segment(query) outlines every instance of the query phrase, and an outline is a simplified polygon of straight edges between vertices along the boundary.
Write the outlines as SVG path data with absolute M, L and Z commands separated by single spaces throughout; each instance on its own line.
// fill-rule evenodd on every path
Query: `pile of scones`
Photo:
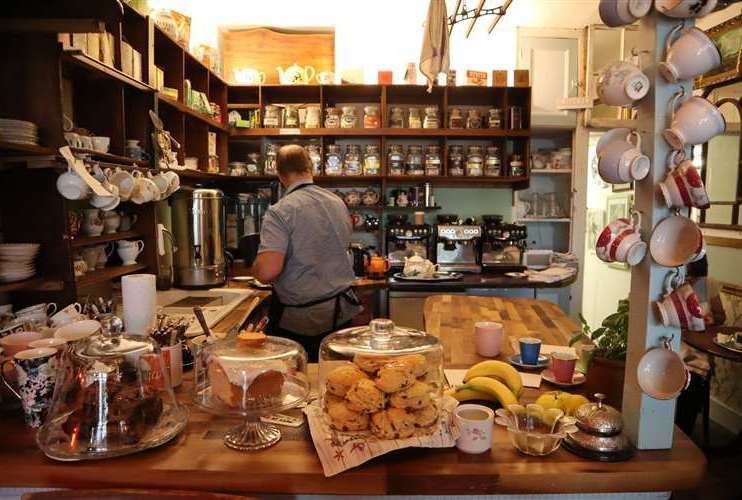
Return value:
M 373 435 L 382 439 L 398 439 L 410 437 L 419 429 L 430 428 L 438 419 L 439 411 L 435 401 L 437 392 L 436 383 L 426 381 L 429 367 L 426 357 L 420 354 L 403 355 L 395 358 L 370 356 L 357 354 L 353 357 L 353 362 L 333 369 L 327 374 L 324 408 L 332 429 L 345 432 L 370 430 Z

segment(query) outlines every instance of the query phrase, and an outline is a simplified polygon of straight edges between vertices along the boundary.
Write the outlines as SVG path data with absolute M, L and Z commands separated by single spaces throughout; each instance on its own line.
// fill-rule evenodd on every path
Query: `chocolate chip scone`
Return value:
M 432 390 L 431 386 L 423 382 L 416 381 L 408 388 L 397 392 L 391 395 L 390 399 L 390 403 L 393 407 L 413 410 L 420 409 L 431 404 L 431 394 Z
M 345 397 L 346 394 L 349 388 L 359 380 L 368 379 L 368 376 L 362 371 L 356 367 L 351 365 L 346 365 L 335 368 L 328 374 L 326 382 L 327 391 L 332 394 L 339 397 Z
M 435 404 L 431 404 L 420 409 L 408 412 L 414 417 L 416 427 L 429 427 L 436 423 L 438 419 L 439 414 L 439 410 Z
M 373 413 L 381 410 L 385 407 L 386 399 L 385 395 L 370 379 L 362 379 L 355 383 L 347 392 L 345 398 L 349 409 L 362 413 Z
M 367 430 L 369 426 L 369 415 L 363 414 L 350 410 L 345 402 L 328 403 L 327 413 L 330 419 L 331 425 L 334 429 L 341 431 L 360 431 Z
M 383 366 L 379 371 L 375 383 L 380 389 L 386 393 L 393 393 L 410 387 L 416 380 L 415 376 L 410 367 L 404 363 L 390 362 Z
M 376 413 L 371 416 L 371 432 L 377 437 L 383 439 L 397 439 L 406 438 L 412 435 L 415 430 L 415 420 L 413 416 L 404 410 L 396 408 L 391 408 Z

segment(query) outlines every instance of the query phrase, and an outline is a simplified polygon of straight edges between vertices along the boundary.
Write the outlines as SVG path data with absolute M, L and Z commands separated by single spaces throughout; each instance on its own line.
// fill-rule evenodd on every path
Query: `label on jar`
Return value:
M 361 175 L 361 166 L 360 161 L 355 159 L 349 160 L 346 159 L 345 164 L 345 171 L 346 175 Z

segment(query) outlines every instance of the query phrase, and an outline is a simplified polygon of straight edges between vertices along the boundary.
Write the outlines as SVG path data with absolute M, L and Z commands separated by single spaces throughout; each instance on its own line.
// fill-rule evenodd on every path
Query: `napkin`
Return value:
M 432 88 L 439 73 L 448 71 L 449 67 L 449 52 L 448 19 L 445 0 L 430 0 L 429 7 L 425 24 L 425 29 L 419 66 L 421 71 L 428 81 L 428 92 L 432 92 Z

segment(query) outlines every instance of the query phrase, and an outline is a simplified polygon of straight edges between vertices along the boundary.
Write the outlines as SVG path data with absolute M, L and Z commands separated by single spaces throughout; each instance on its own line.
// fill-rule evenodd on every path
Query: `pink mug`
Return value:
M 701 177 L 699 173 L 690 160 L 686 159 L 683 151 L 674 150 L 668 159 L 668 175 L 659 185 L 660 190 L 669 208 L 678 208 L 693 207 L 701 209 L 706 209 L 710 207 L 709 198 Z
M 640 232 L 641 218 L 639 212 L 635 211 L 631 213 L 631 220 L 624 218 L 620 218 L 610 223 L 601 233 L 596 243 L 596 253 L 598 257 L 605 262 L 625 262 L 632 266 L 639 264 L 645 257 L 647 249 L 646 243 L 642 241 Z
M 659 300 L 655 302 L 663 325 L 667 327 L 674 327 L 692 331 L 705 331 L 704 313 L 697 296 L 692 286 L 684 280 L 684 271 L 677 270 L 668 274 L 664 285 L 666 294 Z
M 475 325 L 475 344 L 477 354 L 484 357 L 496 357 L 500 353 L 502 346 L 504 336 L 504 332 L 502 324 L 494 322 L 477 322 Z
M 572 383 L 574 375 L 577 360 L 577 356 L 569 353 L 553 352 L 551 358 L 551 367 L 555 380 L 561 383 Z

